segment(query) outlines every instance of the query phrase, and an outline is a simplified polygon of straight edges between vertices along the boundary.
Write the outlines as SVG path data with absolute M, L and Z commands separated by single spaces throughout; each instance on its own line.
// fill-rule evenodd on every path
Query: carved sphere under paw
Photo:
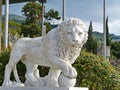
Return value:
M 72 79 L 67 77 L 62 74 L 64 73 L 61 73 L 58 79 L 58 83 L 60 87 L 74 87 L 76 83 L 76 78 L 72 78 Z

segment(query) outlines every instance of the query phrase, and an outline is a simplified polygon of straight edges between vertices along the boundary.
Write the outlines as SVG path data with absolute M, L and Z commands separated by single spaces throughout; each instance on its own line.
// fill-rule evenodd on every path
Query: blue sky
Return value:
M 92 20 L 93 22 L 93 27 L 94 31 L 104 32 L 103 31 L 103 27 L 102 22 L 103 24 L 103 0 L 66 0 L 66 18 L 74 17 L 82 19 L 85 23 L 86 25 L 86 29 L 88 29 L 89 22 Z M 120 35 L 120 8 L 119 10 L 120 6 L 120 0 L 106 0 L 106 16 L 110 17 L 109 18 L 109 29 L 110 33 L 117 34 L 115 35 Z M 62 9 L 62 0 L 47 0 L 47 3 L 45 4 L 46 8 L 46 12 L 47 11 L 50 9 L 54 9 L 58 11 L 59 11 L 61 17 Z M 16 14 L 22 16 L 21 10 L 22 8 L 25 4 L 26 3 L 21 3 L 17 4 L 11 4 L 10 7 L 10 11 L 9 9 L 10 14 Z M 3 15 L 4 13 L 4 5 L 3 7 Z

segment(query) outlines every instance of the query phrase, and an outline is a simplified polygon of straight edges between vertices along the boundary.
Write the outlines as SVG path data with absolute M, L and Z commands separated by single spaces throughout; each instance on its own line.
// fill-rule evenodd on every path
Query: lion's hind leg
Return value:
M 30 62 L 27 60 L 23 61 L 22 61 L 26 66 L 26 68 L 27 70 L 25 75 L 26 79 L 25 84 L 28 86 L 39 86 L 39 81 L 38 80 L 39 76 L 39 72 L 37 68 L 38 66 L 39 65 L 35 65 Z
M 16 81 L 20 82 L 17 72 L 18 71 L 14 69 L 16 69 L 16 65 L 22 57 L 23 54 L 13 53 L 15 54 L 11 53 L 10 59 L 8 63 L 5 68 L 5 75 L 3 85 L 5 86 L 12 85 L 13 84 L 11 80 L 10 82 L 10 76 L 13 69 L 14 72 Z
M 22 83 L 19 78 L 17 71 L 17 69 L 16 64 L 13 69 L 13 71 L 15 78 L 18 83 Z
M 10 76 L 13 66 L 12 65 L 14 64 L 10 64 L 8 63 L 5 68 L 5 74 L 4 81 L 2 85 L 5 86 L 12 85 L 12 82 L 10 80 Z

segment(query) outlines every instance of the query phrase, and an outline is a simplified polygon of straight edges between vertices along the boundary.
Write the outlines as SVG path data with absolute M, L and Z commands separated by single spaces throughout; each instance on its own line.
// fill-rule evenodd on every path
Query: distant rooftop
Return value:
M 9 0 L 10 5 L 11 4 L 16 3 L 20 3 L 30 1 L 32 0 Z M 3 4 L 5 4 L 5 0 L 1 0 L 3 1 Z

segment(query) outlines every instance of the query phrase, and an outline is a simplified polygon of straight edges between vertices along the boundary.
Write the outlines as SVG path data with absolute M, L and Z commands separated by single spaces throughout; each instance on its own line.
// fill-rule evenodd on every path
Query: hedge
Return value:
M 74 66 L 76 69 L 78 73 L 77 82 L 76 86 L 85 87 L 89 87 L 89 90 L 120 90 L 120 75 L 119 71 L 116 71 L 113 66 L 108 62 L 110 61 L 105 60 L 103 57 L 99 56 L 93 54 L 88 52 L 82 51 L 81 54 L 76 61 L 74 65 Z
M 78 73 L 77 81 L 76 86 L 81 87 L 88 87 L 89 89 L 90 90 L 120 90 L 120 72 L 115 70 L 113 66 L 108 62 L 110 61 L 105 60 L 103 57 L 95 55 L 94 54 L 83 51 L 82 51 L 80 55 L 77 59 L 75 63 L 73 65 L 76 69 Z M 0 54 L 0 85 L 2 85 L 4 77 L 4 74 L 5 66 L 8 62 L 10 54 L 10 49 L 6 49 L 8 50 L 3 50 Z M 25 65 L 20 62 L 17 65 L 18 73 L 20 77 L 20 78 L 24 83 L 25 79 L 24 75 L 26 71 Z M 41 76 L 45 76 L 48 72 L 49 68 L 47 67 L 39 67 L 39 68 L 41 75 Z M 12 74 L 11 76 L 11 80 L 14 80 L 14 78 Z

